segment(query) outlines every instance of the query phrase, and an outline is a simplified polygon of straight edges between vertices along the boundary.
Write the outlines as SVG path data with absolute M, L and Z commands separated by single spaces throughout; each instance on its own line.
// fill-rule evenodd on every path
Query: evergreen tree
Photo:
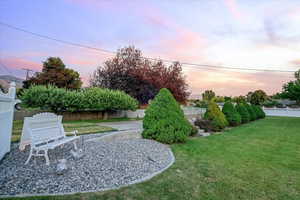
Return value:
M 208 107 L 204 115 L 204 119 L 212 121 L 212 124 L 214 131 L 219 131 L 223 129 L 227 126 L 228 126 L 228 121 L 227 121 L 225 116 L 222 112 L 219 107 L 214 101 L 210 101 L 208 105 Z
M 192 126 L 185 117 L 183 112 L 173 96 L 169 90 L 163 87 L 156 96 L 149 106 L 145 112 L 145 116 L 143 120 L 143 126 L 144 130 L 142 134 L 143 138 L 152 139 L 156 140 L 163 143 L 168 143 L 185 142 L 187 138 L 192 132 Z
M 241 124 L 241 117 L 240 115 L 235 108 L 231 101 L 226 101 L 222 109 L 222 111 L 225 115 L 228 122 L 230 126 L 236 126 L 240 124 Z
M 242 123 L 248 123 L 250 120 L 250 116 L 247 110 L 248 109 L 246 109 L 244 104 L 241 103 L 236 105 L 236 109 L 239 113 L 241 117 L 242 121 Z

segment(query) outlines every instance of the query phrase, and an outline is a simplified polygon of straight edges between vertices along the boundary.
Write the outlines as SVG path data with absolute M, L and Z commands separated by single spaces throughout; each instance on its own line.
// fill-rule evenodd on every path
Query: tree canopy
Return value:
M 23 86 L 24 88 L 28 88 L 32 85 L 48 85 L 50 84 L 56 86 L 60 88 L 74 89 L 78 89 L 81 87 L 82 83 L 78 72 L 75 71 L 66 67 L 62 60 L 58 57 L 50 57 L 44 62 L 43 63 L 43 67 L 42 72 L 39 72 L 29 79 L 25 81 L 24 80 Z
M 124 91 L 133 97 L 134 97 L 142 104 L 147 104 L 149 100 L 154 98 L 161 88 L 166 88 L 171 91 L 176 100 L 180 102 L 185 102 L 189 94 L 187 90 L 188 88 L 182 70 L 180 63 L 176 62 L 167 67 L 161 60 L 154 61 L 144 58 L 141 51 L 132 46 L 119 49 L 115 57 L 106 61 L 103 65 L 96 69 L 90 81 L 90 85 L 96 87 L 102 87 L 112 89 L 118 89 Z
M 262 90 L 257 90 L 253 92 L 252 92 L 249 98 L 250 103 L 256 105 L 261 105 L 268 99 L 268 95 Z
M 206 92 L 205 90 L 203 94 L 202 92 L 202 99 L 209 102 L 210 101 L 216 96 L 215 92 L 211 90 L 206 90 Z
M 296 80 L 288 82 L 289 83 L 284 84 L 283 88 L 283 92 L 281 93 L 281 97 L 291 99 L 289 100 L 294 100 L 298 103 L 300 103 L 300 71 L 299 69 L 296 73 L 295 71 L 295 78 Z

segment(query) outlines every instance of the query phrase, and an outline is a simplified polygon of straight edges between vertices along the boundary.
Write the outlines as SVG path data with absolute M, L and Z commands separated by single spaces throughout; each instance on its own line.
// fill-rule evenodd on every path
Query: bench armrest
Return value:
M 71 134 L 75 136 L 77 136 L 78 132 L 79 131 L 75 130 L 70 132 L 65 132 L 66 135 Z

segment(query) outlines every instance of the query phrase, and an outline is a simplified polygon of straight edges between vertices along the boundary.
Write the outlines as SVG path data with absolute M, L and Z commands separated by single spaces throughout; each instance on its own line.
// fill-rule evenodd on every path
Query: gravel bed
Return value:
M 86 141 L 84 145 L 84 156 L 79 159 L 74 159 L 70 153 L 73 144 L 68 144 L 49 151 L 50 165 L 45 165 L 44 157 L 34 157 L 28 165 L 23 165 L 29 154 L 28 146 L 24 152 L 19 152 L 17 144 L 13 144 L 11 152 L 7 154 L 0 164 L 0 196 L 28 196 L 52 194 L 68 194 L 80 192 L 100 191 L 110 189 L 112 189 L 146 180 L 169 167 L 174 161 L 173 154 L 168 146 L 154 141 L 142 139 L 118 140 L 108 142 L 97 139 Z M 68 170 L 61 175 L 56 174 L 57 160 L 63 158 L 67 159 Z

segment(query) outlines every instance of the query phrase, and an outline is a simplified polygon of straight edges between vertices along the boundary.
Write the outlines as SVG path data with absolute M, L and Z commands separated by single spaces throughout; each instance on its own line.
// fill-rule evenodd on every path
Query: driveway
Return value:
M 102 126 L 107 126 L 119 130 L 117 131 L 121 131 L 136 130 L 134 131 L 140 130 L 140 132 L 143 128 L 143 121 L 141 120 L 136 120 L 134 121 L 128 121 L 112 122 L 106 122 L 98 123 Z

